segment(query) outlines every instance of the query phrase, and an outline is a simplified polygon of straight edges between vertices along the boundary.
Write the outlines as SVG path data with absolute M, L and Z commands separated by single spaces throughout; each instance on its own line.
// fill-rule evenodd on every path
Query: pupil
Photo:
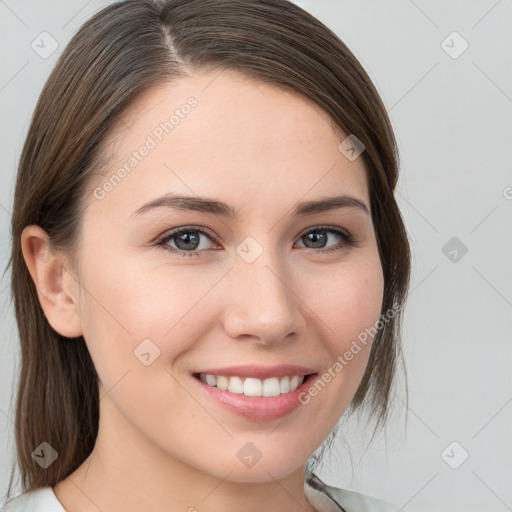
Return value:
M 324 245 L 326 241 L 326 232 L 324 231 L 316 231 L 318 232 L 313 232 L 306 235 L 306 239 L 307 239 L 311 242 L 313 242 L 313 247 L 316 248 L 322 248 Z
M 195 234 L 190 235 L 191 232 L 187 232 L 177 236 L 176 244 L 178 248 L 183 250 L 190 249 L 196 249 L 199 244 L 199 235 Z M 192 246 L 185 244 L 189 243 L 188 244 L 192 243 Z

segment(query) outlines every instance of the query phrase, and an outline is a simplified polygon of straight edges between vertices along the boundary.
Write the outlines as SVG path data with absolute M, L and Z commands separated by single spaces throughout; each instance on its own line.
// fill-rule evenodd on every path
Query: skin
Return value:
M 96 178 L 90 189 L 102 185 L 173 111 L 194 95 L 199 104 L 111 191 L 99 200 L 90 191 L 74 270 L 64 254 L 49 248 L 47 235 L 38 225 L 25 228 L 22 238 L 23 253 L 49 324 L 67 338 L 83 334 L 100 378 L 100 418 L 98 438 L 92 454 L 72 474 L 54 487 L 54 492 L 68 512 L 109 511 L 186 511 L 194 507 L 202 512 L 253 511 L 314 511 L 304 493 L 304 468 L 308 458 L 328 435 L 353 397 L 368 362 L 369 343 L 309 402 L 282 419 L 260 422 L 239 417 L 212 400 L 191 382 L 191 372 L 199 369 L 244 364 L 272 365 L 289 363 L 315 368 L 320 376 L 363 330 L 377 322 L 382 306 L 383 276 L 371 217 L 358 208 L 343 208 L 301 217 L 290 215 L 295 203 L 348 193 L 370 206 L 366 173 L 362 159 L 348 160 L 337 148 L 344 136 L 334 130 L 325 112 L 303 97 L 225 70 L 221 73 L 193 72 L 189 77 L 147 91 L 125 114 L 106 146 L 111 158 L 104 178 Z M 226 202 L 240 213 L 236 221 L 208 213 L 157 208 L 139 216 L 129 217 L 140 205 L 167 192 L 206 196 Z M 211 229 L 217 240 L 202 234 L 198 257 L 182 257 L 154 244 L 158 237 L 176 228 L 193 225 Z M 359 241 L 353 248 L 334 233 L 318 249 L 302 237 L 322 224 L 345 229 Z M 134 349 L 147 337 L 160 349 L 160 355 L 147 367 L 134 356 Z M 264 248 L 260 256 L 249 265 L 235 250 L 250 235 Z M 236 456 L 245 443 L 252 442 L 263 456 L 249 469 Z M 344 247 L 339 251 L 321 252 L 336 245 Z M 166 244 L 179 251 L 176 238 Z

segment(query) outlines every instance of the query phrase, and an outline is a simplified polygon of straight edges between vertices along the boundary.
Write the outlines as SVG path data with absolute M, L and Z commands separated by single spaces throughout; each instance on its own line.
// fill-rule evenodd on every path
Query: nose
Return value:
M 305 305 L 295 291 L 298 287 L 297 278 L 292 276 L 290 269 L 282 262 L 278 262 L 276 257 L 270 255 L 270 251 L 265 250 L 256 260 L 251 263 L 246 262 L 243 258 L 236 256 L 235 261 L 235 266 L 229 274 L 225 284 L 228 298 L 226 302 L 227 306 L 224 312 L 224 328 L 227 334 L 233 339 L 252 339 L 263 345 L 271 345 L 289 340 L 294 337 L 299 337 L 306 327 L 306 320 L 304 316 Z

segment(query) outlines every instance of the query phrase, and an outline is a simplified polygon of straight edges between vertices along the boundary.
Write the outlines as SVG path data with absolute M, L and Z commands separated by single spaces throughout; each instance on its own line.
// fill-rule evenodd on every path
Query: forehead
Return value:
M 102 201 L 92 201 L 93 208 L 111 208 L 114 199 L 119 213 L 126 217 L 149 198 L 170 191 L 182 193 L 220 197 L 234 205 L 237 210 L 260 208 L 266 210 L 277 201 L 285 205 L 292 205 L 300 199 L 308 199 L 337 192 L 357 195 L 369 204 L 365 169 L 361 157 L 351 162 L 337 148 L 346 135 L 334 130 L 330 117 L 315 104 L 300 94 L 253 80 L 231 70 L 191 73 L 186 77 L 148 90 L 124 113 L 106 142 L 105 149 L 109 164 L 102 170 L 103 176 L 95 185 L 101 187 L 109 182 L 108 192 Z

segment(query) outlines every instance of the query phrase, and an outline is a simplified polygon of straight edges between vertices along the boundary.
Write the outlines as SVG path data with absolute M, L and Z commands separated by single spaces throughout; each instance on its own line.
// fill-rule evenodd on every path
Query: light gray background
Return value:
M 383 435 L 365 451 L 368 440 L 353 422 L 341 429 L 336 451 L 320 474 L 329 484 L 350 488 L 393 502 L 411 512 L 512 511 L 511 462 L 512 387 L 511 383 L 512 327 L 512 178 L 511 167 L 512 119 L 512 0 L 451 1 L 401 0 L 296 0 L 336 32 L 361 61 L 375 83 L 389 111 L 401 149 L 402 173 L 397 194 L 411 237 L 414 255 L 411 293 L 406 312 L 404 338 L 410 395 L 408 424 L 399 406 L 388 428 L 387 447 Z M 78 27 L 108 1 L 28 1 L 0 0 L 1 73 L 0 80 L 1 129 L 0 262 L 3 270 L 9 254 L 9 227 L 16 165 L 37 97 L 60 52 Z M 17 333 L 9 297 L 9 274 L 0 283 L 2 309 L 0 420 L 2 458 L 0 462 L 0 500 L 6 492 L 8 471 L 14 454 L 12 385 L 18 354 Z M 48 59 L 42 59 L 30 46 L 43 30 L 49 32 L 60 46 Z M 455 30 L 470 46 L 457 58 L 450 57 L 440 44 Z M 469 250 L 453 262 L 441 249 L 454 236 Z M 452 53 L 462 48 L 461 41 L 450 37 L 445 44 Z M 470 456 L 456 470 L 449 466 L 459 464 L 466 451 Z M 351 445 L 352 461 L 343 443 Z M 395 398 L 398 406 L 404 395 Z

